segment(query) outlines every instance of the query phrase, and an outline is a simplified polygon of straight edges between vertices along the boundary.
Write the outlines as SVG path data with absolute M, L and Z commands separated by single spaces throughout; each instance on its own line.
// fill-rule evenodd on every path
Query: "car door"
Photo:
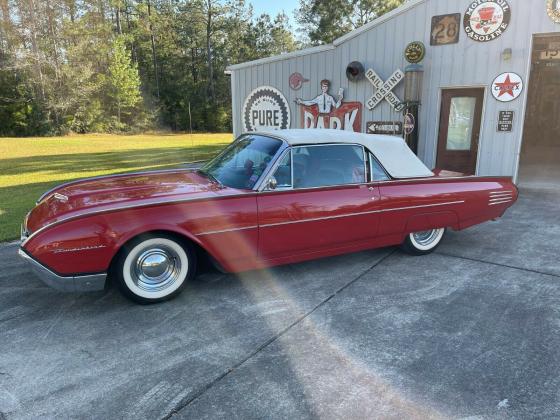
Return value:
M 259 221 L 259 255 L 263 260 L 274 259 L 347 247 L 369 241 L 376 235 L 379 219 L 377 211 L 379 198 L 378 189 L 368 184 L 366 175 L 369 171 L 365 152 L 362 146 L 347 144 L 329 144 L 292 147 L 286 151 L 278 166 L 273 172 L 277 188 L 263 191 L 257 197 Z

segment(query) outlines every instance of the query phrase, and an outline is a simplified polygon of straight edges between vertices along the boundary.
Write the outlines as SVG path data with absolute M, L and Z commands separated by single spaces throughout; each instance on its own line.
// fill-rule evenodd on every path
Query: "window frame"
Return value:
M 369 175 L 370 183 L 377 183 L 393 181 L 394 180 L 379 160 L 374 154 L 374 153 L 369 150 L 368 149 L 369 169 Z M 375 161 L 382 170 L 387 178 L 384 180 L 374 180 L 373 177 L 374 173 L 373 168 L 373 161 Z
M 372 152 L 363 145 L 358 143 L 323 143 L 319 144 L 301 144 L 288 146 L 280 155 L 271 167 L 267 175 L 263 178 L 263 182 L 258 186 L 258 191 L 268 193 L 273 192 L 296 191 L 313 190 L 317 189 L 334 188 L 346 187 L 362 185 L 366 185 L 372 182 L 371 177 L 371 162 L 369 158 L 370 153 L 373 156 Z M 294 178 L 293 151 L 300 148 L 321 147 L 326 147 L 329 146 L 350 146 L 362 148 L 362 156 L 364 164 L 364 168 L 365 182 L 349 183 L 311 187 L 294 188 L 293 182 Z M 291 177 L 292 185 L 289 187 L 271 190 L 266 189 L 267 182 L 276 172 L 279 166 L 279 164 L 284 158 L 287 153 L 291 154 L 290 158 L 291 166 Z M 386 173 L 387 173 L 385 169 L 374 155 L 374 157 Z

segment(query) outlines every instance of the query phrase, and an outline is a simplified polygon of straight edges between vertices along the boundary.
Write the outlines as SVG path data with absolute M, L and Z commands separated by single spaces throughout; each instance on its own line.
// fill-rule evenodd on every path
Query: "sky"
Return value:
M 290 23 L 294 28 L 297 26 L 294 17 L 293 11 L 297 8 L 299 4 L 299 0 L 249 0 L 253 5 L 256 17 L 257 16 L 263 13 L 267 13 L 273 17 L 280 12 L 284 11 L 288 15 L 290 19 Z

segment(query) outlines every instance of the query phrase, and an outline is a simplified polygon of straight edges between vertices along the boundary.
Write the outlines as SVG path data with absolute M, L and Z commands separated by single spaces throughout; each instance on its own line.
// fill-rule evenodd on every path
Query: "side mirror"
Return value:
M 269 190 L 275 190 L 277 187 L 277 181 L 275 177 L 273 176 L 269 178 L 266 184 L 266 189 Z

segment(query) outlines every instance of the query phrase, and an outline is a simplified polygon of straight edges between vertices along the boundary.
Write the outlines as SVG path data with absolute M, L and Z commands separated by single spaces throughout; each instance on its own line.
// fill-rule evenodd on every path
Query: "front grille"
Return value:
M 514 195 L 513 191 L 507 190 L 502 190 L 500 191 L 494 191 L 489 193 L 489 206 L 497 205 L 502 204 L 513 202 L 513 199 Z

